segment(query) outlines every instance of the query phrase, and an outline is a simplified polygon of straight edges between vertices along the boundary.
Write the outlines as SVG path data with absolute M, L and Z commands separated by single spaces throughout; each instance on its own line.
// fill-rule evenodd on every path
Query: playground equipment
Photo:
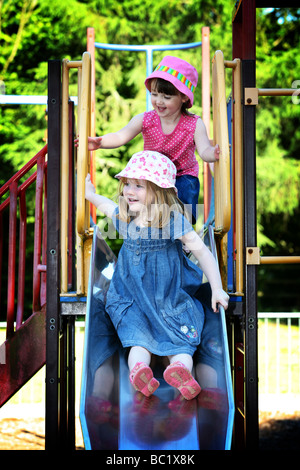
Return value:
M 82 406 L 82 422 L 88 422 L 85 415 L 87 408 L 87 393 L 91 386 L 89 357 L 94 357 L 99 348 L 93 340 L 93 334 L 103 334 L 103 328 L 99 329 L 99 311 L 95 312 L 92 294 L 99 287 L 94 279 L 94 266 L 95 258 L 100 265 L 104 265 L 110 249 L 103 240 L 100 249 L 98 243 L 101 236 L 90 228 L 89 216 L 90 212 L 84 197 L 84 186 L 82 182 L 91 165 L 87 150 L 87 137 L 91 131 L 91 55 L 86 51 L 80 61 L 51 61 L 49 65 L 48 153 L 47 174 L 47 184 L 54 188 L 47 197 L 47 290 L 46 339 L 47 343 L 46 370 L 46 448 L 58 445 L 74 446 L 74 418 L 74 324 L 75 314 L 82 311 L 80 304 L 85 307 L 85 297 L 88 293 L 86 323 L 86 350 L 90 351 L 88 357 L 84 356 L 86 366 L 83 371 Z M 233 422 L 233 396 L 226 328 L 224 310 L 219 318 L 220 338 L 223 345 L 223 365 L 218 372 L 221 385 L 218 410 L 209 411 L 206 405 L 198 408 L 194 402 L 187 412 L 177 413 L 189 429 L 192 421 L 192 430 L 187 435 L 184 431 L 179 444 L 175 434 L 162 445 L 152 433 L 149 440 L 144 445 L 167 448 L 185 449 L 190 446 L 197 448 L 230 448 Z M 81 137 L 77 158 L 76 198 L 74 188 L 74 161 L 72 157 L 72 138 L 74 130 L 72 105 L 69 101 L 68 93 L 69 73 L 71 69 L 78 69 L 78 126 Z M 121 353 L 119 365 L 119 378 L 117 382 L 120 388 L 120 401 L 116 403 L 120 411 L 120 424 L 124 423 L 119 434 L 123 437 L 122 448 L 131 448 L 133 444 L 125 431 L 124 421 L 129 404 L 127 400 L 133 400 L 131 387 L 128 381 L 127 367 Z M 199 426 L 212 428 L 213 418 L 218 412 L 221 417 L 214 433 L 219 438 L 198 442 Z M 87 449 L 92 441 L 88 427 L 83 424 L 84 435 Z M 75 242 L 77 247 L 77 256 L 76 283 L 72 266 L 74 262 L 74 246 Z M 94 231 L 94 239 L 90 277 L 86 269 L 90 264 L 91 240 Z M 166 390 L 161 386 L 161 392 L 170 396 L 172 390 L 168 385 Z M 105 340 L 99 342 L 100 349 L 108 350 Z M 74 199 L 76 199 L 76 220 L 73 220 L 74 208 Z M 115 441 L 115 448 L 119 448 L 119 436 Z M 168 411 L 166 398 L 161 402 Z M 74 224 L 76 228 L 75 235 L 70 228 Z M 53 207 L 61 208 L 54 215 Z M 113 336 L 113 343 L 118 345 L 117 338 Z M 210 244 L 215 249 L 213 235 Z M 60 180 L 60 186 L 54 184 L 56 180 Z M 105 443 L 110 434 L 107 429 L 106 436 Z M 224 155 L 229 152 L 224 145 Z M 101 269 L 101 280 L 105 277 Z M 86 288 L 90 278 L 90 288 Z M 101 420 L 101 412 L 96 419 Z M 124 407 L 124 396 L 127 401 Z M 103 441 L 99 445 L 103 449 Z
M 99 315 L 95 317 L 94 289 L 99 294 L 103 288 L 96 283 L 106 279 L 102 269 L 95 280 L 97 261 L 103 267 L 108 254 L 114 259 L 103 239 L 99 245 L 100 236 L 97 230 L 91 230 L 89 220 L 89 208 L 84 198 L 84 179 L 92 164 L 88 157 L 87 146 L 87 136 L 92 132 L 91 71 L 91 55 L 86 51 L 80 61 L 49 61 L 48 88 L 48 141 L 47 186 L 53 188 L 46 197 L 47 231 L 47 265 L 46 307 L 46 355 L 41 362 L 46 363 L 46 448 L 50 449 L 59 446 L 70 448 L 74 446 L 74 325 L 76 314 L 83 312 L 87 293 L 86 338 L 81 405 L 81 416 L 83 432 L 87 449 L 99 444 L 92 439 L 91 421 L 87 416 L 89 405 L 88 401 L 93 379 L 90 362 L 98 349 L 90 332 L 97 333 L 95 322 L 99 321 Z M 212 406 L 218 408 L 214 410 L 207 409 L 207 403 L 195 404 L 177 414 L 185 424 L 181 430 L 187 429 L 178 441 L 176 433 L 162 443 L 158 441 L 154 433 L 150 433 L 147 440 L 138 447 L 184 449 L 191 446 L 196 449 L 214 448 L 229 449 L 231 445 L 234 406 L 225 316 L 222 310 L 218 319 L 223 349 L 223 367 L 218 370 L 221 394 Z M 216 169 L 215 186 L 226 192 L 226 198 L 215 198 L 218 214 L 216 218 L 218 239 L 223 243 L 230 226 L 230 195 L 229 148 L 224 77 L 222 73 L 224 58 L 219 50 L 215 57 L 216 64 L 212 70 L 217 70 L 214 78 L 214 113 L 218 124 L 214 128 L 215 139 L 219 141 L 224 159 Z M 99 443 L 101 449 L 109 439 L 113 448 L 126 448 L 137 447 L 137 442 L 127 434 L 125 424 L 129 405 L 134 403 L 131 388 L 128 381 L 128 372 L 121 352 L 119 361 L 115 356 L 104 359 L 117 362 L 119 397 L 115 405 L 120 413 L 120 428 L 113 433 L 104 430 L 105 439 Z M 77 158 L 76 197 L 72 143 L 74 131 L 73 105 L 69 100 L 68 91 L 69 73 L 71 69 L 78 69 L 78 128 L 81 136 Z M 211 439 L 198 439 L 199 428 L 213 428 L 213 420 L 218 412 L 220 416 Z M 163 396 L 161 402 L 166 410 L 172 390 L 163 386 L 159 389 Z M 210 229 L 209 243 L 217 258 L 214 236 Z M 74 255 L 75 243 L 77 248 L 77 258 L 76 281 L 74 274 Z M 89 277 L 88 273 L 93 235 L 94 239 Z M 220 256 L 223 273 L 227 268 Z M 106 343 L 99 342 L 100 347 L 106 351 Z M 76 220 L 73 220 L 75 199 L 76 203 Z M 74 224 L 76 228 L 75 233 L 70 229 Z M 101 421 L 103 417 L 98 413 L 97 419 Z M 114 336 L 113 343 L 118 344 Z
M 87 304 L 87 330 L 81 404 L 81 420 L 87 449 L 100 434 L 100 446 L 106 436 L 112 448 L 117 448 L 119 437 L 123 447 L 137 445 L 132 437 L 140 425 L 138 419 L 143 403 L 133 402 L 124 358 L 116 352 L 110 357 L 119 379 L 120 400 L 114 401 L 121 413 L 120 421 L 110 420 L 111 432 L 107 432 L 106 422 L 97 422 L 96 435 L 91 434 L 89 418 L 86 414 L 88 393 L 91 389 L 90 362 L 92 347 L 89 335 L 94 315 L 94 302 L 104 289 L 103 280 L 109 279 L 114 261 L 114 255 L 108 251 L 96 261 L 105 246 L 97 230 L 90 230 L 89 213 L 84 197 L 83 181 L 88 168 L 93 175 L 93 161 L 87 157 L 86 137 L 93 129 L 93 79 L 92 54 L 85 52 L 81 61 L 50 61 L 48 77 L 48 145 L 0 189 L 1 196 L 10 190 L 10 196 L 0 206 L 0 219 L 2 234 L 8 226 L 8 244 L 1 238 L 1 262 L 8 252 L 7 321 L 7 339 L 0 348 L 1 406 L 42 366 L 46 363 L 46 449 L 75 449 L 75 406 L 74 385 L 75 355 L 74 350 L 75 332 L 74 327 L 76 315 L 84 312 Z M 180 415 L 182 427 L 186 432 L 179 445 L 174 437 L 155 444 L 153 435 L 147 438 L 153 447 L 187 446 L 192 435 L 193 446 L 202 449 L 215 447 L 230 448 L 233 415 L 228 363 L 230 358 L 235 406 L 233 448 L 241 450 L 258 448 L 257 302 L 256 297 L 256 271 L 259 263 L 282 262 L 299 262 L 299 257 L 284 259 L 267 259 L 260 256 L 256 240 L 256 199 L 255 150 L 255 104 L 259 96 L 276 92 L 255 88 L 255 10 L 261 2 L 252 0 L 240 0 L 235 8 L 232 25 L 233 35 L 232 60 L 225 60 L 221 51 L 216 51 L 213 62 L 213 80 L 231 69 L 233 75 L 231 97 L 226 106 L 226 95 L 221 87 L 213 88 L 213 112 L 221 113 L 227 124 L 214 129 L 214 138 L 222 141 L 224 159 L 216 165 L 214 182 L 216 213 L 215 228 L 209 232 L 209 244 L 218 257 L 224 287 L 229 291 L 231 299 L 229 311 L 221 315 L 223 336 L 225 406 L 222 410 L 222 436 L 213 428 L 213 436 L 219 435 L 218 443 L 214 443 L 212 438 L 205 443 L 196 439 L 196 430 L 212 422 L 203 418 L 203 407 L 199 406 Z M 23 320 L 26 217 L 25 190 L 36 181 L 36 185 L 33 310 L 28 319 Z M 77 124 L 81 137 L 77 160 L 78 173 L 76 179 L 73 155 L 74 119 L 74 103 L 69 100 L 67 86 L 69 69 L 78 69 L 78 97 L 79 119 Z M 17 206 L 18 197 L 20 201 L 20 216 L 18 293 L 15 297 L 15 285 Z M 208 215 L 211 201 L 209 172 L 206 172 L 205 202 Z M 124 423 L 128 422 L 129 404 L 134 406 L 135 420 L 131 423 L 130 434 L 126 434 Z M 38 170 L 18 187 L 19 179 L 36 164 Z M 277 94 L 293 94 L 294 90 L 276 90 Z M 15 328 L 14 303 L 17 296 L 17 311 Z M 76 222 L 73 218 L 75 203 L 78 210 Z M 75 270 L 75 245 L 77 249 L 77 265 Z M 169 390 L 161 388 L 162 392 L 168 394 Z M 219 190 L 226 195 L 221 198 Z
M 100 357 L 98 348 L 108 350 L 105 340 L 97 345 L 93 339 L 93 335 L 101 334 L 104 338 L 103 325 L 99 330 L 99 309 L 95 310 L 93 296 L 95 288 L 101 291 L 94 278 L 95 266 L 105 264 L 109 250 L 103 239 L 101 248 L 98 246 L 99 238 L 98 229 L 94 231 L 94 242 L 89 278 L 86 271 L 90 258 L 91 231 L 89 219 L 90 212 L 84 197 L 84 181 L 86 173 L 90 170 L 87 148 L 87 138 L 91 130 L 91 59 L 89 53 L 84 53 L 81 61 L 62 61 L 61 72 L 58 61 L 49 63 L 49 108 L 48 112 L 49 128 L 48 135 L 49 139 L 47 173 L 47 184 L 54 188 L 54 181 L 60 180 L 60 185 L 48 195 L 45 191 L 45 198 L 48 216 L 47 231 L 47 261 L 41 270 L 45 271 L 47 266 L 47 299 L 43 298 L 43 306 L 47 305 L 46 325 L 47 343 L 47 357 L 42 357 L 42 363 L 46 362 L 46 445 L 51 447 L 58 438 L 61 445 L 73 446 L 72 434 L 74 417 L 74 397 L 72 393 L 74 383 L 74 312 L 70 313 L 70 307 L 78 310 L 78 303 L 85 302 L 84 296 L 88 293 L 86 324 L 86 342 L 85 367 L 83 372 L 82 405 L 82 422 L 86 423 L 90 421 L 85 417 L 89 407 L 87 391 L 91 388 L 92 381 L 90 358 Z M 233 423 L 233 396 L 224 309 L 218 319 L 223 353 L 222 367 L 217 366 L 220 384 L 220 396 L 216 405 L 218 409 L 209 411 L 205 402 L 197 407 L 195 403 L 189 405 L 189 409 L 175 413 L 186 425 L 191 431 L 182 433 L 181 440 L 176 432 L 162 444 L 152 432 L 142 446 L 184 449 L 189 447 L 230 449 Z M 121 448 L 139 447 L 129 437 L 124 424 L 129 402 L 133 403 L 134 399 L 128 379 L 128 373 L 122 353 L 119 364 L 119 375 L 120 399 L 116 406 L 119 407 L 122 428 L 115 439 L 115 448 L 119 448 L 120 435 L 122 437 Z M 72 138 L 74 133 L 72 111 L 68 95 L 69 70 L 78 69 L 78 125 L 81 138 L 77 157 L 76 220 L 73 220 L 74 206 L 74 163 L 71 150 Z M 214 432 L 215 438 L 198 440 L 199 427 L 212 427 L 214 417 L 219 413 L 221 417 L 217 422 Z M 217 119 L 221 124 L 220 109 L 226 119 L 225 95 L 222 93 L 215 100 L 218 104 Z M 97 446 L 90 436 L 91 429 L 83 424 L 84 435 L 87 448 L 91 448 L 90 442 Z M 77 247 L 76 292 L 72 288 L 75 283 L 72 267 L 74 260 L 74 241 Z M 224 137 L 220 143 L 223 154 L 228 155 L 228 138 Z M 223 221 L 222 211 L 228 212 L 228 197 L 222 201 L 220 216 Z M 167 393 L 168 402 L 173 391 L 167 386 L 160 389 L 163 395 Z M 229 229 L 221 223 L 217 231 L 222 235 Z M 106 429 L 106 439 L 99 444 L 101 449 L 111 436 Z M 214 237 L 210 233 L 210 248 L 215 251 Z M 76 229 L 76 239 L 70 227 L 75 223 Z M 163 407 L 168 410 L 166 396 L 162 401 Z M 101 413 L 93 413 L 93 418 L 102 419 Z M 118 345 L 117 338 L 109 336 L 114 345 Z M 217 91 L 223 83 L 224 76 L 216 87 Z M 100 277 L 103 284 L 104 272 L 102 268 Z M 54 215 L 53 207 L 61 207 Z M 37 260 L 41 257 L 39 248 L 36 255 Z M 52 432 L 60 426 L 60 434 Z M 159 418 L 157 414 L 151 417 L 152 421 Z M 225 163 L 227 170 L 229 161 L 227 156 Z M 41 237 L 36 244 L 41 247 Z M 62 76 L 62 86 L 60 86 L 60 72 Z M 62 364 L 58 361 L 60 357 L 64 358 Z M 44 239 L 43 248 L 45 253 L 46 244 Z M 219 175 L 215 182 L 219 185 Z M 90 288 L 86 288 L 90 278 Z M 58 166 L 58 154 L 61 158 Z M 65 429 L 60 425 L 65 422 Z M 41 208 L 42 202 L 36 205 Z M 177 403 L 171 400 L 174 407 Z M 9 182 L 3 190 L 10 186 Z M 56 105 L 61 102 L 61 107 Z

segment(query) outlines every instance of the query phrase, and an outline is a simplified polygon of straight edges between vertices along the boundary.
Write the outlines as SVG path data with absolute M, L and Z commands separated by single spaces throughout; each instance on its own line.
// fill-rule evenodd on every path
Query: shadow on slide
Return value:
M 214 327 L 214 336 L 211 340 L 212 346 L 217 345 L 216 334 L 220 345 L 218 353 L 218 360 L 214 366 L 218 381 L 217 388 L 205 388 L 205 377 L 201 377 L 202 371 L 201 364 L 194 363 L 194 371 L 201 386 L 202 390 L 198 397 L 190 401 L 182 399 L 180 393 L 165 382 L 162 374 L 166 365 L 161 357 L 153 356 L 151 366 L 156 377 L 161 383 L 155 394 L 148 398 L 133 389 L 129 381 L 129 373 L 127 364 L 126 351 L 122 348 L 110 319 L 105 311 L 105 298 L 117 259 L 104 240 L 97 226 L 95 226 L 93 240 L 86 314 L 85 335 L 80 404 L 80 418 L 85 448 L 87 450 L 230 450 L 234 411 L 234 406 L 224 308 L 220 308 L 219 314 L 215 314 L 210 309 L 208 314 L 213 315 Z M 203 304 L 210 302 L 210 286 L 204 282 L 196 295 Z

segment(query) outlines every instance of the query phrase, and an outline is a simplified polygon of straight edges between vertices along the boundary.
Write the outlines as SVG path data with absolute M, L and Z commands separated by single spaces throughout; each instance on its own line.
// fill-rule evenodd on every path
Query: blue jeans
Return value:
M 192 224 L 195 224 L 198 216 L 197 211 L 198 200 L 199 198 L 200 185 L 198 177 L 190 175 L 183 175 L 176 178 L 176 187 L 178 191 L 178 196 L 182 203 L 186 204 L 191 206 L 192 214 Z

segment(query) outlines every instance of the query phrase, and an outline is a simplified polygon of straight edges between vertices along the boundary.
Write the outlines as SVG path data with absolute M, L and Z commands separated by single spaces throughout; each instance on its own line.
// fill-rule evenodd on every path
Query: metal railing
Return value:
M 235 59 L 231 61 L 224 60 L 222 51 L 219 50 L 215 52 L 212 65 L 212 83 L 214 135 L 214 143 L 219 143 L 221 151 L 220 161 L 214 164 L 215 170 L 215 232 L 221 236 L 221 252 L 224 252 L 224 262 L 226 265 L 227 247 L 227 241 L 226 236 L 231 227 L 234 232 L 235 243 L 234 252 L 236 277 L 235 282 L 235 295 L 243 295 L 243 244 L 244 240 L 243 225 L 243 143 L 242 134 L 243 130 L 242 121 L 241 96 L 241 63 L 240 59 Z M 233 161 L 232 166 L 232 182 L 230 171 L 230 157 L 228 127 L 226 102 L 225 75 L 226 68 L 232 69 L 233 73 L 232 99 L 233 103 L 233 123 L 234 127 L 233 131 L 232 154 Z M 234 205 L 233 220 L 231 220 L 231 198 Z
M 33 263 L 33 297 L 32 312 L 38 312 L 46 301 L 46 279 L 42 274 L 46 272 L 46 223 L 47 218 L 46 209 L 47 191 L 46 176 L 47 164 L 46 160 L 47 150 L 47 144 L 20 170 L 0 188 L 0 198 L 9 192 L 9 196 L 0 204 L 0 223 L 1 233 L 4 234 L 3 219 L 4 211 L 9 208 L 8 237 L 8 248 L 7 299 L 7 339 L 14 335 L 14 325 L 16 321 L 16 331 L 22 326 L 24 310 L 25 282 L 26 250 L 27 217 L 26 198 L 26 190 L 36 182 Z M 0 275 L 2 281 L 2 271 L 4 255 L 3 236 L 1 236 L 0 247 Z M 38 168 L 29 177 L 28 175 L 34 166 Z M 27 175 L 27 180 L 19 185 L 20 180 Z M 19 238 L 16 230 L 19 223 Z M 17 295 L 15 295 L 16 281 L 17 279 Z M 19 248 L 17 253 L 17 242 L 19 242 Z M 17 299 L 15 315 L 15 298 Z M 19 217 L 18 214 L 18 200 L 19 202 Z M 0 295 L 2 285 L 1 281 L 0 286 Z
M 295 407 L 296 410 L 300 411 L 300 312 L 293 313 L 291 312 L 272 313 L 268 312 L 266 313 L 258 313 L 259 324 L 258 331 L 259 365 L 260 386 L 259 391 L 261 397 L 265 397 L 269 400 L 268 407 L 274 407 L 278 409 Z M 262 408 L 266 406 L 264 401 Z M 296 397 L 296 401 L 292 399 Z
M 243 223 L 243 215 L 244 211 L 243 200 L 243 130 L 242 119 L 241 96 L 241 59 L 235 59 L 232 61 L 224 61 L 224 67 L 232 69 L 233 73 L 232 93 L 233 103 L 233 137 L 234 135 L 233 142 L 233 178 L 232 185 L 234 197 L 234 205 L 235 207 L 233 225 L 234 223 L 235 245 L 234 255 L 236 263 L 235 267 L 236 275 L 236 295 L 241 295 L 243 292 L 243 265 L 244 261 L 243 252 L 243 240 L 244 236 Z
M 186 49 L 197 48 L 202 46 L 202 42 L 197 42 L 184 44 L 162 45 L 128 45 L 110 44 L 95 42 L 95 47 L 100 49 L 104 49 L 120 51 L 125 51 L 146 52 L 146 76 L 148 76 L 152 73 L 153 69 L 153 51 L 169 51 Z M 147 111 L 151 110 L 151 97 L 148 89 L 146 94 L 147 98 Z
M 70 61 L 64 58 L 62 66 L 62 128 L 61 151 L 61 293 L 66 294 L 68 291 L 68 248 L 69 206 L 69 111 L 68 107 L 69 97 L 69 70 L 74 68 L 78 69 L 78 108 L 77 125 L 80 137 L 77 156 L 77 176 L 76 183 L 77 187 L 76 202 L 76 232 L 77 254 L 77 294 L 82 294 L 86 293 L 86 278 L 88 251 L 86 257 L 85 248 L 85 242 L 88 237 L 90 224 L 89 219 L 90 214 L 88 201 L 85 198 L 85 178 L 89 170 L 90 165 L 88 147 L 88 136 L 90 135 L 91 121 L 91 56 L 89 52 L 85 52 L 82 57 L 82 61 Z
M 246 247 L 246 264 L 252 264 L 256 265 L 265 264 L 300 264 L 300 256 L 260 256 L 260 251 L 259 247 Z M 250 106 L 257 105 L 259 100 L 259 96 L 293 96 L 296 92 L 294 88 L 290 89 L 280 88 L 276 89 L 272 88 L 268 89 L 258 88 L 250 88 L 244 87 L 244 100 L 245 106 Z
M 295 89 L 271 89 L 245 88 L 242 97 L 241 76 L 241 59 L 235 59 L 231 61 L 224 60 L 222 51 L 216 51 L 213 60 L 212 72 L 214 127 L 214 142 L 220 144 L 222 155 L 219 162 L 215 163 L 215 222 L 216 232 L 225 238 L 224 245 L 226 244 L 226 234 L 232 221 L 235 241 L 234 251 L 235 263 L 235 295 L 243 295 L 244 285 L 243 272 L 245 264 L 300 264 L 300 256 L 260 256 L 260 247 L 246 247 L 245 260 L 243 255 L 244 232 L 243 226 L 244 222 L 243 177 L 243 134 L 242 111 L 242 101 L 246 106 L 257 105 L 259 96 L 291 96 L 295 94 Z M 233 73 L 232 91 L 233 105 L 233 161 L 232 194 L 234 209 L 234 216 L 231 222 L 230 218 L 230 190 L 230 165 L 229 156 L 228 133 L 225 127 L 225 122 L 222 118 L 226 113 L 225 77 L 224 72 L 226 68 L 232 69 Z
M 219 264 L 223 287 L 227 289 L 227 268 L 228 235 L 231 225 L 231 186 L 230 163 L 229 133 L 228 128 L 226 91 L 225 86 L 225 70 L 223 52 L 219 50 L 215 52 L 212 63 L 212 97 L 213 119 L 213 145 L 219 144 L 220 150 L 220 159 L 214 163 L 214 191 L 215 225 L 215 234 L 217 235 L 219 248 Z
M 213 111 L 213 136 L 214 144 L 219 144 L 221 153 L 219 161 L 215 162 L 214 166 L 215 188 L 215 231 L 223 236 L 229 231 L 231 223 L 231 199 L 230 176 L 230 163 L 229 140 L 227 116 L 225 81 L 225 70 L 223 52 L 219 50 L 215 52 L 212 65 L 212 89 Z

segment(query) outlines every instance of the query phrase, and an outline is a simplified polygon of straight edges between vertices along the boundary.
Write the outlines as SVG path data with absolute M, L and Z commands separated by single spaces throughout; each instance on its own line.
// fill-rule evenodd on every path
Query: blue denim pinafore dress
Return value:
M 142 346 L 152 353 L 160 356 L 173 355 L 180 353 L 193 354 L 199 344 L 204 321 L 204 311 L 201 303 L 194 296 L 202 281 L 202 271 L 183 254 L 182 243 L 178 238 L 194 229 L 179 212 L 172 213 L 169 224 L 162 229 L 150 227 L 138 227 L 133 220 L 128 224 L 118 219 L 118 207 L 114 213 L 113 222 L 120 235 L 124 240 L 118 258 L 115 271 L 107 294 L 106 309 L 118 334 L 123 347 Z

